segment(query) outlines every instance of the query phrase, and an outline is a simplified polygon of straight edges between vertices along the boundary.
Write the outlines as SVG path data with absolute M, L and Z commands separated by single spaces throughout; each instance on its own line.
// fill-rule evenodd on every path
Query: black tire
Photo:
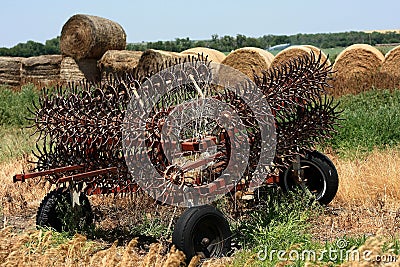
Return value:
M 93 214 L 89 200 L 84 193 L 80 193 L 79 198 L 80 205 L 73 208 L 69 189 L 64 188 L 59 188 L 49 192 L 42 201 L 38 209 L 36 220 L 36 226 L 53 228 L 55 230 L 59 232 L 64 231 L 75 231 L 79 232 L 88 230 L 93 223 Z
M 332 161 L 325 155 L 318 151 L 314 151 L 307 154 L 305 158 L 301 158 L 300 164 L 304 171 L 305 185 L 310 192 L 314 195 L 316 200 L 325 206 L 331 202 L 337 193 L 339 182 L 337 171 Z M 290 167 L 280 174 L 280 185 L 285 192 L 300 187 L 294 176 L 290 175 L 293 173 L 293 164 Z
M 172 235 L 172 243 L 179 249 L 185 253 L 188 261 L 194 256 L 198 255 L 203 258 L 220 257 L 225 256 L 231 251 L 231 238 L 232 234 L 228 222 L 222 213 L 214 207 L 209 205 L 202 205 L 204 206 L 193 207 L 186 210 L 178 219 Z

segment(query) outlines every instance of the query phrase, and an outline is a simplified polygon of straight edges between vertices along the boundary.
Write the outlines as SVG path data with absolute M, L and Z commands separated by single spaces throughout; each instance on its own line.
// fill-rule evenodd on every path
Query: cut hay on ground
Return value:
M 182 62 L 186 59 L 190 57 L 190 55 L 180 54 L 182 53 L 170 52 L 166 51 L 149 49 L 144 52 L 140 58 L 138 63 L 137 70 L 138 77 L 143 77 L 147 76 L 152 73 L 157 73 L 160 67 L 173 65 Z
M 394 88 L 400 88 L 400 46 L 397 46 L 391 50 L 386 54 L 383 62 L 381 68 L 382 79 L 384 83 L 380 86 L 384 86 L 391 89 Z
M 24 58 L 20 57 L 0 57 L 0 85 L 6 84 L 12 86 L 18 86 L 20 85 L 21 77 L 20 73 L 21 67 L 21 63 Z
M 117 23 L 107 19 L 95 16 L 78 14 L 71 17 L 64 25 L 62 29 L 60 41 L 60 49 L 62 54 L 68 56 L 72 57 L 77 60 L 85 58 L 91 58 L 100 59 L 107 50 L 123 50 L 126 46 L 126 34 L 123 28 Z
M 61 64 L 61 72 L 60 74 L 62 83 L 72 82 L 72 81 L 76 82 L 80 82 L 84 79 L 93 82 L 100 82 L 100 73 L 97 67 L 97 63 L 96 59 L 82 59 L 77 61 L 70 57 L 64 57 Z
M 108 50 L 103 56 L 97 63 L 100 72 L 102 76 L 102 80 L 105 80 L 108 74 L 113 74 L 122 75 L 125 73 L 133 73 L 138 65 L 140 57 L 144 52 L 140 51 L 114 50 Z
M 41 56 L 31 57 L 23 59 L 21 65 L 21 84 L 32 83 L 40 86 L 44 86 L 56 84 L 60 81 L 60 73 L 62 57 L 61 55 L 43 55 Z
M 226 65 L 240 71 L 246 75 L 251 79 L 254 80 L 254 73 L 258 76 L 262 76 L 262 71 L 266 71 L 269 67 L 274 58 L 274 56 L 269 52 L 259 48 L 249 47 L 244 47 L 246 48 L 241 48 L 234 51 L 229 54 L 222 62 L 222 64 Z
M 378 201 L 384 199 L 387 203 L 398 204 L 400 200 L 400 185 L 398 182 L 398 175 L 400 171 L 400 150 L 397 148 L 389 148 L 384 150 L 380 150 L 376 149 L 366 156 L 364 158 L 360 157 L 353 159 L 342 158 L 332 155 L 330 157 L 333 161 L 338 171 L 340 179 L 339 189 L 334 201 L 343 204 L 358 206 L 373 206 Z
M 199 55 L 203 55 L 203 57 L 207 57 L 207 61 L 211 61 L 215 63 L 220 63 L 226 58 L 225 54 L 217 50 L 204 47 L 194 47 L 196 48 L 191 48 L 181 52 L 183 54 L 195 55 L 195 56 Z
M 333 93 L 336 95 L 351 94 L 355 94 L 369 90 L 373 87 L 379 87 L 380 81 L 379 75 L 381 66 L 384 60 L 383 54 L 375 48 L 366 44 L 356 44 L 348 47 L 338 55 L 333 66 L 334 75 L 333 88 Z

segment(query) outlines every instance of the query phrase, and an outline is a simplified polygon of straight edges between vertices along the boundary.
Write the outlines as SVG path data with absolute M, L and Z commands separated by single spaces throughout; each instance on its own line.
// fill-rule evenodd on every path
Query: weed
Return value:
M 400 142 L 400 91 L 378 90 L 374 90 L 354 96 L 350 95 L 339 98 L 340 104 L 339 108 L 343 110 L 341 125 L 335 137 L 327 142 L 327 146 L 340 155 L 346 157 L 353 157 L 370 152 L 375 148 L 385 149 L 384 148 L 397 146 Z
M 38 90 L 32 85 L 27 85 L 22 87 L 21 91 L 14 91 L 6 87 L 0 87 L 0 125 L 19 126 L 20 127 L 29 125 L 29 121 L 25 119 L 31 116 L 28 108 L 32 109 L 33 105 L 33 102 L 37 102 L 38 98 Z
M 260 251 L 269 255 L 272 250 L 286 250 L 292 247 L 300 244 L 307 247 L 311 242 L 312 237 L 308 232 L 309 227 L 311 226 L 309 222 L 311 217 L 321 213 L 322 210 L 318 204 L 314 202 L 310 202 L 310 200 L 306 195 L 299 192 L 289 192 L 284 194 L 280 191 L 272 188 L 263 198 L 263 200 L 257 208 L 250 211 L 239 223 L 234 231 L 238 237 L 238 242 L 245 251 L 250 251 L 254 255 Z M 273 264 L 277 263 L 276 259 L 267 259 L 263 264 Z M 260 264 L 262 263 L 254 257 L 255 264 Z M 239 253 L 239 259 L 243 256 Z

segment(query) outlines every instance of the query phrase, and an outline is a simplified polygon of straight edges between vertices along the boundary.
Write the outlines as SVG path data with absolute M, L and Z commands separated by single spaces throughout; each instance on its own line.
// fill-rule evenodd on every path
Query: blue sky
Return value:
M 229 35 L 243 34 L 247 36 L 257 37 L 267 34 L 281 35 L 285 34 L 341 32 L 355 30 L 361 30 L 400 29 L 400 0 L 362 1 L 341 0 L 319 1 L 315 0 L 291 1 L 285 0 L 265 1 L 259 0 L 233 1 L 203 0 L 191 1 L 175 0 L 131 1 L 105 0 L 82 1 L 72 0 L 68 1 L 46 0 L 25 1 L 3 0 L 0 6 L 0 47 L 10 47 L 18 43 L 30 40 L 42 42 L 60 35 L 62 27 L 67 20 L 74 14 L 87 14 L 100 16 L 116 21 L 126 30 L 128 42 L 154 41 L 188 37 L 194 40 L 210 38 L 212 34 Z

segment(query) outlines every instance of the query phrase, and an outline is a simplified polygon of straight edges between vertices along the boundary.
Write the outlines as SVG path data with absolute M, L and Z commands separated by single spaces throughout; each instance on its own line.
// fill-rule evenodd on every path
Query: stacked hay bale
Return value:
M 240 71 L 254 81 L 254 75 L 261 76 L 263 71 L 266 71 L 270 67 L 272 60 L 273 62 L 274 57 L 271 53 L 265 50 L 259 48 L 251 47 L 246 47 L 235 50 L 228 55 L 222 62 L 223 65 L 226 65 Z M 225 72 L 223 75 L 227 75 Z
M 400 88 L 400 46 L 397 46 L 389 51 L 385 56 L 384 60 L 381 67 L 381 85 L 379 85 L 383 88 Z
M 71 57 L 63 57 L 61 64 L 61 68 L 60 75 L 62 83 L 66 83 L 72 81 L 79 81 L 86 80 L 96 82 L 100 80 L 100 73 L 97 67 L 97 59 L 86 59 L 76 60 Z
M 96 16 L 79 14 L 71 17 L 65 24 L 62 29 L 60 40 L 60 49 L 63 55 L 69 56 L 77 60 L 88 58 L 94 58 L 99 59 L 107 50 L 121 50 L 126 48 L 126 34 L 122 27 L 117 23 L 107 19 Z
M 380 76 L 379 74 L 381 66 L 384 60 L 383 54 L 375 48 L 366 44 L 356 44 L 348 47 L 338 55 L 333 66 L 334 75 L 332 92 L 333 94 L 338 96 L 346 94 L 355 94 L 369 90 L 373 87 L 379 86 L 380 82 Z
M 185 54 L 173 52 L 164 51 L 160 50 L 148 49 L 142 54 L 139 60 L 136 70 L 138 77 L 145 77 L 152 73 L 157 73 L 162 66 L 167 66 L 171 64 L 175 64 L 182 63 L 187 59 L 191 57 L 192 55 Z
M 311 56 L 312 52 L 316 58 L 317 57 L 318 58 L 321 54 L 321 62 L 326 62 L 326 65 L 331 65 L 331 64 L 327 56 L 318 48 L 314 46 L 308 45 L 303 45 L 299 46 L 291 46 L 283 50 L 276 55 L 272 63 L 271 64 L 271 68 L 275 68 L 280 66 L 288 61 L 298 57 L 307 56 Z
M 60 50 L 64 57 L 62 65 L 61 77 L 62 81 L 81 80 L 83 77 L 88 80 L 95 82 L 99 81 L 101 76 L 97 66 L 97 62 L 107 50 L 121 50 L 126 48 L 126 34 L 123 28 L 117 23 L 107 19 L 96 16 L 78 14 L 71 17 L 63 26 L 60 39 Z
M 5 85 L 14 86 L 19 86 L 21 81 L 21 63 L 24 58 L 20 57 L 0 57 L 0 85 L 7 84 Z
M 184 54 L 195 55 L 193 56 L 203 55 L 204 59 L 206 57 L 208 61 L 210 61 L 216 63 L 222 63 L 222 61 L 226 58 L 225 54 L 217 50 L 204 47 L 194 47 L 196 48 L 191 48 L 183 51 L 180 53 Z
M 40 87 L 43 86 L 47 86 L 57 84 L 60 80 L 60 72 L 62 57 L 61 55 L 43 55 L 39 56 L 26 58 L 21 61 L 21 84 L 32 83 Z
M 101 73 L 102 79 L 103 81 L 107 79 L 107 76 L 111 74 L 122 75 L 125 73 L 131 73 L 135 72 L 139 62 L 140 57 L 142 56 L 143 52 L 139 51 L 115 50 L 108 50 L 97 63 L 97 65 Z

